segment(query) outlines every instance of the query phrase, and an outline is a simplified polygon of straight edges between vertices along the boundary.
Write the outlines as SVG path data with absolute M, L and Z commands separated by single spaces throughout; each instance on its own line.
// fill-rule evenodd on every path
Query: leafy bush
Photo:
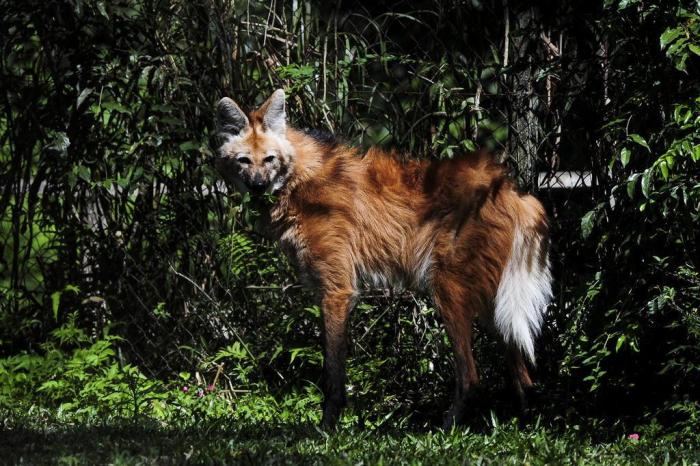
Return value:
M 700 275 L 697 259 L 700 255 L 697 226 L 700 218 L 700 88 L 696 80 L 688 80 L 681 76 L 678 83 L 681 98 L 661 114 L 666 118 L 646 133 L 635 133 L 631 121 L 636 110 L 636 101 L 645 97 L 634 89 L 622 118 L 606 129 L 608 136 L 615 138 L 617 151 L 608 164 L 614 180 L 608 197 L 583 217 L 581 227 L 585 238 L 596 243 L 597 272 L 580 303 L 569 363 L 592 389 L 618 409 L 628 410 L 633 406 L 670 408 L 678 412 L 687 410 L 698 402 L 700 343 Z M 676 13 L 677 23 L 668 27 L 661 36 L 661 48 L 679 71 L 686 72 L 688 67 L 696 67 L 700 48 L 700 15 L 679 8 Z M 650 8 L 648 15 L 662 14 Z
M 3 111 L 0 117 L 0 173 L 6 182 L 0 191 L 0 403 L 15 414 L 44 407 L 83 420 L 107 415 L 172 423 L 230 416 L 244 423 L 317 420 L 320 376 L 319 313 L 310 293 L 297 287 L 294 272 L 276 247 L 254 233 L 255 211 L 248 198 L 226 190 L 212 167 L 212 105 L 225 94 L 250 107 L 260 104 L 273 88 L 284 87 L 289 92 L 289 112 L 293 125 L 326 129 L 349 138 L 351 145 L 386 144 L 421 157 L 450 157 L 459 152 L 483 148 L 500 152 L 526 189 L 536 189 L 537 172 L 586 171 L 591 189 L 539 191 L 552 216 L 557 294 L 538 353 L 536 409 L 555 422 L 570 422 L 584 415 L 634 423 L 659 413 L 665 427 L 684 420 L 688 433 L 698 418 L 698 217 L 699 189 L 698 10 L 687 2 L 606 1 L 601 4 L 502 2 L 362 2 L 354 8 L 317 1 L 281 2 L 88 1 L 56 2 L 1 2 L 0 30 L 6 33 L 0 65 Z M 451 388 L 450 348 L 434 309 L 416 295 L 378 291 L 363 299 L 352 318 L 351 401 L 363 409 L 350 412 L 346 424 L 380 428 L 392 422 L 428 424 L 440 417 Z M 504 386 L 501 350 L 479 330 L 476 347 L 485 387 Z M 512 414 L 505 397 L 490 391 L 472 404 L 477 408 Z

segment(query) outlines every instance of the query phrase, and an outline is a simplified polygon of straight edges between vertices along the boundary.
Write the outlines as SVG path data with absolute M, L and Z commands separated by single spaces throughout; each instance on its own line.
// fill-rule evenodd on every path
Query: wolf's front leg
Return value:
M 324 365 L 324 377 L 323 386 L 324 398 L 322 428 L 327 431 L 334 428 L 346 403 L 345 384 L 346 375 L 345 364 L 347 355 L 348 335 L 348 322 L 352 304 L 354 292 L 350 291 L 334 291 L 325 293 L 322 302 L 323 325 Z

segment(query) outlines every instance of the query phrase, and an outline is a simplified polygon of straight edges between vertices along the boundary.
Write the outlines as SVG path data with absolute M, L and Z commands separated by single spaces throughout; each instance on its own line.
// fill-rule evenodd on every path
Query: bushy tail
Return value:
M 548 252 L 548 239 L 545 234 L 516 225 L 513 243 L 509 259 L 501 277 L 495 301 L 495 324 L 507 344 L 512 344 L 520 348 L 533 364 L 535 364 L 534 341 L 540 332 L 547 306 L 552 298 L 551 276 Z

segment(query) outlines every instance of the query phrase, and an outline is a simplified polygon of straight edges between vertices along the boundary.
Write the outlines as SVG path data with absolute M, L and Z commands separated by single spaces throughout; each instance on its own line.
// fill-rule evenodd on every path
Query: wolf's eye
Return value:
M 277 158 L 273 155 L 266 156 L 263 160 L 264 163 L 271 163 Z
M 237 162 L 241 164 L 250 164 L 252 163 L 250 158 L 245 156 L 241 156 L 236 158 Z

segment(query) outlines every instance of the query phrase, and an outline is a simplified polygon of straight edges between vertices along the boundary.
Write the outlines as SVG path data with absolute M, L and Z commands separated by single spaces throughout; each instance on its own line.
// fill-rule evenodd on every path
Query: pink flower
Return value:
M 202 398 L 204 395 L 204 391 L 200 388 L 199 387 L 196 393 L 196 394 L 198 398 Z
M 183 393 L 187 393 L 189 392 L 189 388 L 186 384 L 185 386 L 183 386 L 181 390 L 182 390 Z
M 638 433 L 633 433 L 628 435 L 628 439 L 636 441 L 638 441 L 640 437 Z
M 211 392 L 215 391 L 215 386 L 212 384 L 211 384 L 207 386 L 206 390 L 207 392 Z

